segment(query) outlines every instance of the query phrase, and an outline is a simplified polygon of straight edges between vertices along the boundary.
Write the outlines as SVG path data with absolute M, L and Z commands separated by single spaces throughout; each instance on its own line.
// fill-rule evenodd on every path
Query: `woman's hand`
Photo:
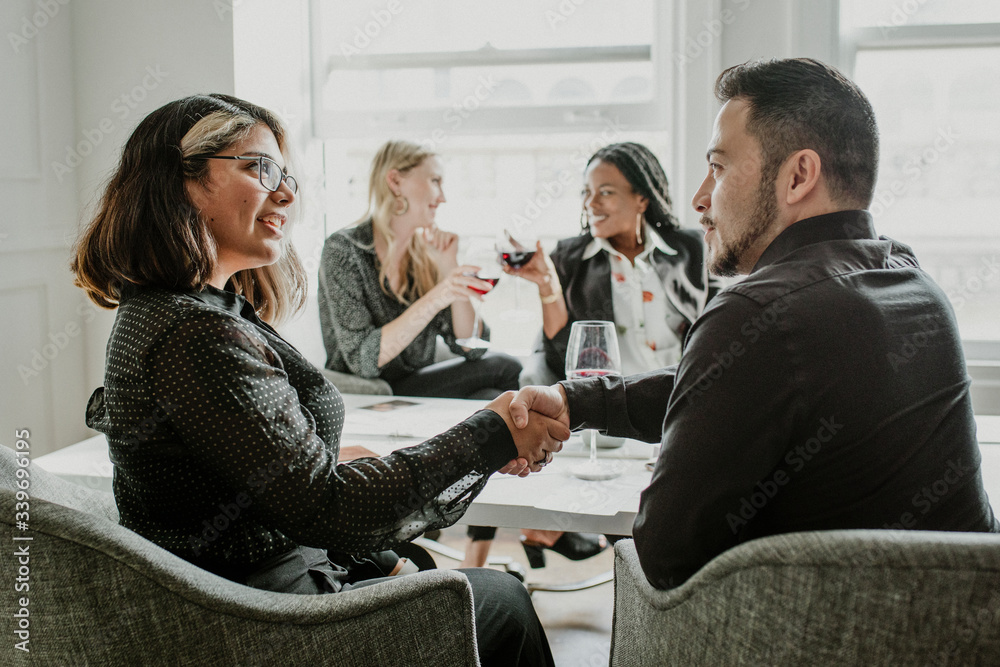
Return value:
M 454 268 L 428 293 L 437 312 L 449 306 L 457 301 L 465 300 L 469 298 L 482 299 L 484 293 L 488 292 L 493 288 L 491 284 L 475 277 L 480 267 L 473 265 L 462 265 Z
M 458 265 L 457 260 L 458 245 L 459 238 L 457 234 L 439 229 L 435 224 L 429 227 L 421 228 L 421 232 L 431 258 L 438 267 L 441 274 L 449 273 Z
M 519 269 L 515 269 L 505 264 L 503 266 L 503 271 L 508 274 L 522 278 L 533 282 L 541 287 L 550 281 L 550 276 L 555 277 L 556 273 L 555 268 L 551 260 L 543 249 L 540 240 L 536 244 L 535 252 L 530 261 L 525 264 Z
M 564 442 L 570 437 L 570 429 L 561 421 L 533 411 L 529 412 L 523 426 L 517 428 L 510 413 L 509 406 L 515 395 L 514 391 L 507 391 L 485 407 L 502 416 L 513 438 L 519 457 L 500 469 L 507 474 L 518 474 L 525 477 L 529 472 L 539 472 L 552 458 L 553 454 L 561 450 Z M 521 462 L 527 462 L 527 468 L 515 472 Z

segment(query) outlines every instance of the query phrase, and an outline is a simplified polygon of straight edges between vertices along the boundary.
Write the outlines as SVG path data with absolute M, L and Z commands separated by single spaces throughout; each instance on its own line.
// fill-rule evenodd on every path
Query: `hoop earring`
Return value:
M 642 246 L 643 244 L 642 225 L 643 217 L 642 212 L 638 212 L 636 220 L 636 229 L 635 229 L 637 245 Z
M 397 208 L 394 212 L 395 215 L 402 215 L 406 213 L 409 209 L 409 202 L 404 196 L 400 195 L 395 195 L 395 199 L 397 204 Z M 400 200 L 402 201 L 402 206 L 399 205 Z

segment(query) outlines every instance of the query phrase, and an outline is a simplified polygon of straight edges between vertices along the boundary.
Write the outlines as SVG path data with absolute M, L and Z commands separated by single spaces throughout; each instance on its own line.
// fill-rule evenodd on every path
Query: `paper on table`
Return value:
M 417 402 L 412 405 L 399 407 L 390 411 L 380 411 L 360 409 L 349 410 L 345 417 L 343 433 L 347 435 L 365 435 L 394 437 L 429 438 L 442 433 L 472 415 L 467 406 L 457 407 L 453 404 L 438 404 L 434 402 Z
M 650 473 L 638 472 L 625 474 L 617 478 L 596 483 L 571 477 L 557 493 L 551 493 L 534 506 L 537 508 L 564 512 L 612 516 L 622 511 L 638 512 L 641 491 L 649 484 Z
M 650 473 L 643 471 L 628 472 L 616 479 L 598 482 L 582 480 L 568 475 L 567 471 L 546 470 L 523 479 L 511 476 L 493 475 L 476 502 L 530 507 L 558 512 L 608 516 L 613 516 L 623 511 L 634 512 L 638 510 L 641 491 L 650 483 Z

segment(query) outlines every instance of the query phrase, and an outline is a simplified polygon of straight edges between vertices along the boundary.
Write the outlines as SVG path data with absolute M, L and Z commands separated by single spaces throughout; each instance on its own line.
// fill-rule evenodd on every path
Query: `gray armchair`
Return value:
M 863 531 L 859 530 L 785 534 L 748 542 L 718 556 L 677 589 L 665 591 L 652 588 L 641 571 L 633 540 L 618 541 L 615 548 L 615 601 L 611 665 L 895 665 L 1000 665 L 1000 535 L 911 531 Z
M 66 482 L 35 466 L 30 467 L 29 531 L 20 530 L 15 520 L 15 477 L 16 463 L 14 451 L 0 445 L 0 524 L 4 546 L 0 553 L 0 571 L 8 574 L 10 587 L 21 565 L 13 551 L 27 545 L 30 590 L 8 596 L 12 605 L 21 595 L 28 598 L 30 661 L 34 664 L 149 665 L 175 664 L 236 665 L 478 665 L 471 587 L 463 574 L 445 570 L 424 572 L 340 594 L 309 596 L 265 592 L 231 582 L 187 563 L 118 524 L 113 495 Z M 0 664 L 14 664 L 16 638 L 8 630 Z M 13 541 L 14 536 L 32 537 L 31 541 Z
M 320 372 L 343 394 L 356 394 L 389 395 L 393 394 L 391 387 L 388 382 L 380 378 L 368 378 L 323 368 Z

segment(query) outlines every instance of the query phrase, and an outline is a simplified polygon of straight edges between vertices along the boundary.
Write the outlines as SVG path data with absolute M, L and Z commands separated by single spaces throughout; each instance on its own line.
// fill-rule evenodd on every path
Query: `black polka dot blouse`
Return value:
M 239 579 L 263 561 L 302 545 L 327 549 L 332 560 L 390 548 L 425 531 L 455 523 L 495 471 L 517 456 L 512 438 L 501 417 L 486 409 L 429 441 L 382 458 L 368 458 L 337 464 L 345 406 L 339 393 L 302 355 L 259 319 L 241 296 L 209 287 L 197 294 L 148 289 L 124 297 L 107 348 L 105 386 L 94 391 L 87 409 L 87 425 L 107 435 L 114 469 L 114 492 L 122 524 L 177 555 L 229 578 Z

